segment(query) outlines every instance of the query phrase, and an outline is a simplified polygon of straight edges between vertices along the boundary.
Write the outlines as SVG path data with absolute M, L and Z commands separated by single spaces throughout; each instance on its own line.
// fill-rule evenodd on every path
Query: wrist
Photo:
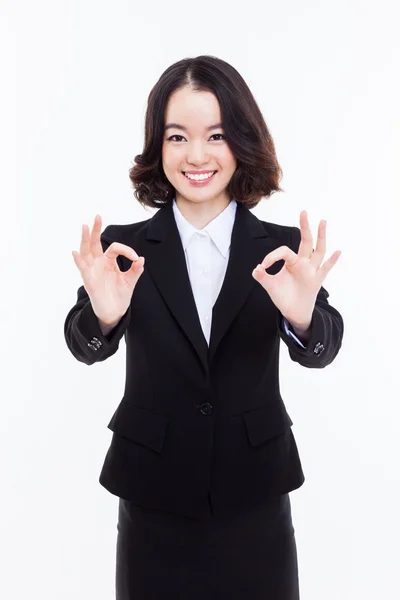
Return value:
M 106 323 L 98 319 L 100 328 L 102 332 L 102 333 L 105 337 L 118 323 L 120 319 L 114 321 L 109 323 Z
M 292 323 L 290 323 L 294 333 L 301 341 L 306 342 L 310 339 L 311 335 L 311 320 L 308 324 L 302 325 L 296 325 Z

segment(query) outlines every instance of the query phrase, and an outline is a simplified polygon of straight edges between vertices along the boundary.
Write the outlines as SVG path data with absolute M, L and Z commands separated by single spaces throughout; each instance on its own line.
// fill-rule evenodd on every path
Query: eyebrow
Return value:
M 168 123 L 165 127 L 165 131 L 170 128 L 173 128 L 185 131 L 187 132 L 187 130 L 184 126 L 177 123 Z M 206 130 L 209 131 L 213 129 L 218 129 L 223 127 L 222 123 L 217 123 L 217 124 L 207 127 Z

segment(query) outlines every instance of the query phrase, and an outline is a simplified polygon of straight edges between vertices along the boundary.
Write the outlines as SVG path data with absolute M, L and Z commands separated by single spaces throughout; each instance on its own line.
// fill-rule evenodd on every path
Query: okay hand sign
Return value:
M 313 252 L 313 240 L 306 210 L 300 213 L 301 242 L 297 254 L 286 246 L 282 246 L 267 254 L 260 265 L 253 270 L 252 275 L 268 293 L 274 303 L 281 313 L 294 327 L 306 329 L 310 325 L 317 295 L 327 275 L 336 263 L 342 251 L 335 251 L 327 261 L 323 262 L 326 251 L 326 221 L 320 221 L 316 248 Z M 264 270 L 282 258 L 286 262 L 278 274 L 270 275 Z

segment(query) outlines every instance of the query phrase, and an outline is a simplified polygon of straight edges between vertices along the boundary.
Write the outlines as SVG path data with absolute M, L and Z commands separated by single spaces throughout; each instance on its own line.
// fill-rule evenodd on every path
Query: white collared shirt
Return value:
M 203 332 L 208 344 L 210 340 L 212 309 L 219 295 L 225 276 L 229 258 L 232 230 L 235 219 L 237 206 L 236 200 L 232 199 L 229 205 L 203 229 L 199 230 L 190 223 L 181 213 L 174 197 L 173 202 L 173 212 L 184 250 L 188 273 L 194 298 Z M 288 324 L 284 318 L 285 331 L 290 335 L 304 348 L 303 344 L 288 328 Z

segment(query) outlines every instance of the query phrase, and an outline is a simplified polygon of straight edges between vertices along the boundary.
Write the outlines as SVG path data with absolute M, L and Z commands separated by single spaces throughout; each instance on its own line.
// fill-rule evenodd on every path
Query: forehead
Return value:
M 170 97 L 166 108 L 165 117 L 165 123 L 175 122 L 185 126 L 188 130 L 193 129 L 198 127 L 205 128 L 217 123 L 221 120 L 221 116 L 220 107 L 217 99 L 213 93 L 206 91 L 195 91 L 187 87 L 176 91 Z

